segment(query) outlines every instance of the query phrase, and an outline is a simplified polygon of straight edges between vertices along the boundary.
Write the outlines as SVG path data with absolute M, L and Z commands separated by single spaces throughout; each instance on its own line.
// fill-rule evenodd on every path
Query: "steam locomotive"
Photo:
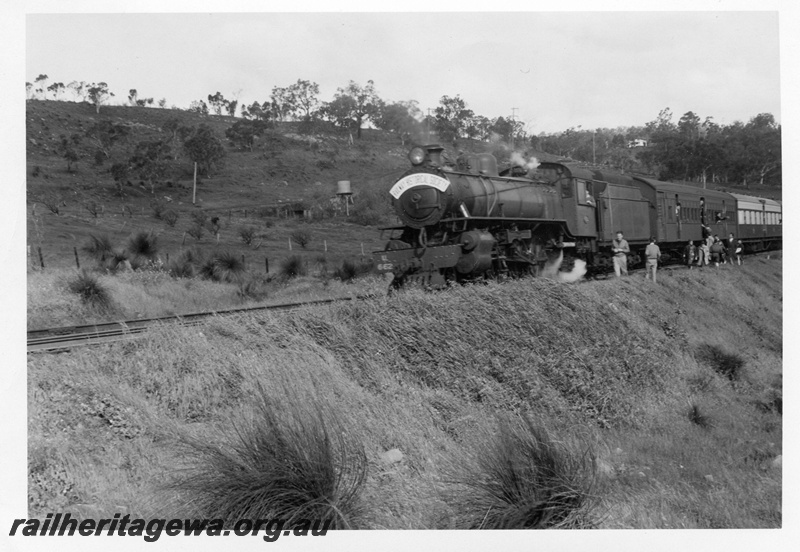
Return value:
M 562 253 L 566 269 L 576 258 L 585 261 L 590 275 L 608 272 L 612 264 L 611 242 L 619 230 L 630 244 L 629 266 L 641 265 L 650 236 L 656 236 L 664 262 L 679 260 L 687 242 L 703 239 L 710 233 L 726 239 L 732 232 L 750 252 L 781 247 L 782 210 L 780 201 L 728 193 L 613 172 L 574 162 L 517 163 L 500 172 L 495 157 L 488 153 L 459 155 L 454 164 L 446 160 L 443 147 L 435 144 L 413 147 L 408 155 L 412 166 L 390 189 L 394 210 L 402 225 L 381 229 L 391 233 L 384 250 L 372 253 L 375 266 L 379 273 L 393 273 L 395 287 L 411 283 L 438 288 L 450 282 L 539 274 L 549 259 Z

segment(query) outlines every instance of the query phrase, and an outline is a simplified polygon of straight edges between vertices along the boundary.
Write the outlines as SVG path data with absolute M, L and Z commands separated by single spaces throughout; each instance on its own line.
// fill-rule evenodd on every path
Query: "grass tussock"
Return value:
M 89 254 L 93 259 L 100 263 L 104 263 L 106 260 L 114 255 L 114 245 L 110 236 L 106 234 L 98 235 L 93 234 L 89 236 L 87 243 L 83 246 L 82 250 Z
M 590 528 L 595 525 L 593 512 L 596 502 L 593 496 L 595 473 L 595 458 L 591 450 L 575 451 L 551 438 L 544 426 L 536 426 L 527 415 L 513 420 L 504 418 L 499 422 L 496 433 L 477 441 L 477 471 L 464 474 L 456 480 L 456 485 L 462 488 L 458 508 L 462 515 L 460 522 L 464 528 L 481 529 L 511 529 Z
M 83 269 L 72 279 L 68 281 L 67 286 L 70 292 L 78 295 L 83 303 L 99 310 L 107 310 L 111 308 L 113 304 L 111 294 L 108 288 L 102 284 L 97 276 L 90 273 Z
M 185 438 L 184 443 L 192 465 L 170 485 L 179 497 L 178 511 L 191 511 L 202 517 L 223 519 L 227 527 L 239 519 L 283 519 L 289 525 L 305 520 L 318 520 L 334 528 L 357 528 L 360 514 L 359 495 L 367 475 L 367 462 L 363 448 L 347 439 L 345 429 L 334 413 L 317 405 L 308 407 L 298 400 L 287 400 L 280 405 L 268 397 L 261 386 L 252 416 L 242 419 L 230 429 L 231 440 L 226 443 L 211 443 L 204 440 Z
M 745 362 L 741 356 L 735 353 L 729 353 L 719 346 L 707 344 L 701 344 L 697 349 L 696 355 L 699 360 L 707 364 L 718 373 L 733 382 L 738 381 L 742 378 L 744 370 Z
M 159 252 L 159 246 L 158 237 L 151 232 L 139 232 L 130 236 L 127 245 L 127 252 L 133 257 L 141 257 L 148 260 L 154 260 L 157 256 Z
M 280 275 L 285 278 L 288 279 L 294 278 L 306 275 L 308 270 L 303 258 L 297 255 L 293 255 L 284 259 L 280 264 Z
M 344 282 L 348 282 L 371 272 L 373 267 L 371 263 L 357 263 L 351 260 L 345 259 L 338 268 L 334 269 L 333 276 L 336 278 Z
M 230 251 L 215 251 L 201 262 L 199 272 L 201 276 L 217 282 L 225 282 L 227 283 L 240 282 L 244 276 L 246 268 L 244 262 L 239 255 Z
M 698 404 L 694 403 L 689 404 L 688 416 L 689 420 L 694 424 L 704 429 L 712 428 L 715 425 L 711 417 L 704 413 Z

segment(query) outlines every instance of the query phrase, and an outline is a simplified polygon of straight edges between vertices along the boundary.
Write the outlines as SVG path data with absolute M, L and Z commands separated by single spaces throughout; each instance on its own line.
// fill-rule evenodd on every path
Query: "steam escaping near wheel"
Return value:
M 558 273 L 561 266 L 563 262 L 563 250 L 560 250 L 558 256 L 552 259 L 548 260 L 543 269 L 541 275 L 546 278 L 550 278 L 553 279 L 557 278 Z
M 558 272 L 558 280 L 567 283 L 573 283 L 582 279 L 585 275 L 587 271 L 586 262 L 580 259 L 576 259 L 573 268 L 570 272 Z
M 561 272 L 560 269 L 563 262 L 563 249 L 557 257 L 547 262 L 542 272 L 542 276 L 548 278 L 555 279 L 562 282 L 569 283 L 573 283 L 582 279 L 585 275 L 587 271 L 586 262 L 580 259 L 576 259 L 572 270 L 568 272 Z

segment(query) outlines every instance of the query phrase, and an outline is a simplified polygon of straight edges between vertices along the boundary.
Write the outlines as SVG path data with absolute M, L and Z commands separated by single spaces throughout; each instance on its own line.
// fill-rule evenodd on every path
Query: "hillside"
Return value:
M 774 256 L 748 259 L 744 266 L 663 272 L 658 285 L 639 277 L 569 285 L 542 279 L 456 288 L 438 294 L 413 291 L 367 301 L 281 314 L 264 313 L 212 320 L 200 327 L 167 328 L 130 342 L 28 356 L 29 516 L 58 511 L 85 517 L 110 517 L 115 513 L 172 517 L 240 515 L 265 518 L 277 511 L 245 499 L 275 482 L 261 442 L 278 451 L 280 465 L 305 465 L 314 474 L 322 473 L 310 459 L 321 453 L 332 477 L 319 475 L 323 502 L 333 501 L 339 526 L 382 529 L 553 526 L 616 528 L 773 528 L 782 526 L 782 262 Z M 523 468 L 554 457 L 562 495 L 585 500 L 549 503 L 546 479 L 530 479 Z M 537 446 L 536 460 L 514 473 L 514 459 Z M 567 517 L 538 518 L 547 503 Z M 319 443 L 324 430 L 335 445 L 333 453 Z M 291 442 L 303 443 L 303 453 L 291 452 Z M 523 413 L 532 425 L 518 425 Z M 240 511 L 236 499 L 249 504 Z
M 75 267 L 74 248 L 81 249 L 91 235 L 107 234 L 115 243 L 122 243 L 136 231 L 151 231 L 160 238 L 162 252 L 176 254 L 188 245 L 229 250 L 259 267 L 267 256 L 275 260 L 289 256 L 288 239 L 299 221 L 285 218 L 298 210 L 308 210 L 314 218 L 302 226 L 312 234 L 311 249 L 299 253 L 312 257 L 326 251 L 334 263 L 383 247 L 377 226 L 395 223 L 386 192 L 398 175 L 408 168 L 407 149 L 396 135 L 378 130 L 364 129 L 363 138 L 352 143 L 347 134 L 321 125 L 312 135 L 298 134 L 297 123 L 280 123 L 255 141 L 252 151 L 237 149 L 225 139 L 225 130 L 242 119 L 177 110 L 126 106 L 103 106 L 98 115 L 89 103 L 29 100 L 26 105 L 28 242 L 32 256 L 29 266 L 39 266 L 38 248 L 46 267 Z M 226 144 L 225 166 L 198 180 L 196 204 L 192 204 L 193 166 L 176 135 L 164 129 L 169 120 L 187 128 L 208 124 Z M 166 171 L 152 185 L 133 171 L 118 186 L 110 170 L 113 164 L 128 161 L 139 143 L 159 140 L 169 143 L 172 159 L 166 162 Z M 90 131 L 99 123 L 127 126 L 128 134 L 110 145 L 102 144 Z M 501 165 L 512 150 L 504 145 L 462 140 L 458 148 L 474 151 L 492 151 L 500 156 Z M 349 218 L 335 195 L 337 181 L 350 180 L 354 196 Z M 198 220 L 219 219 L 214 231 L 195 238 L 188 233 Z M 242 243 L 238 231 L 243 225 L 255 229 L 259 251 Z M 67 163 L 61 137 L 71 141 L 74 135 L 78 143 L 70 143 L 78 161 Z M 528 149 L 525 153 L 541 160 L 555 160 L 556 156 Z M 773 198 L 780 190 L 742 190 L 744 194 L 764 193 Z M 161 215 L 171 210 L 172 223 Z
M 29 101 L 27 113 L 28 205 L 28 242 L 34 252 L 41 246 L 46 266 L 74 266 L 73 247 L 81 248 L 91 234 L 106 234 L 119 243 L 138 230 L 154 231 L 160 238 L 163 250 L 175 254 L 188 242 L 203 247 L 222 247 L 263 261 L 263 253 L 288 256 L 286 241 L 297 221 L 283 218 L 294 209 L 318 208 L 315 224 L 307 227 L 319 239 L 313 240 L 312 252 L 323 251 L 324 239 L 335 260 L 360 254 L 362 242 L 367 253 L 380 245 L 380 236 L 374 225 L 387 217 L 388 209 L 375 213 L 374 200 L 407 165 L 405 148 L 382 133 L 367 130 L 363 140 L 351 146 L 345 136 L 306 137 L 294 133 L 291 124 L 269 132 L 257 142 L 253 152 L 239 151 L 226 143 L 227 154 L 224 168 L 198 180 L 196 205 L 192 205 L 193 165 L 179 147 L 172 148 L 178 158 L 170 162 L 166 175 L 151 189 L 148 183 L 130 174 L 124 186 L 118 187 L 109 171 L 111 164 L 128 159 L 136 142 L 169 138 L 161 128 L 167 120 L 176 116 L 184 126 L 211 125 L 221 138 L 233 120 L 223 116 L 205 116 L 181 111 L 115 106 L 103 107 L 99 116 L 91 105 L 68 102 Z M 96 142 L 85 134 L 98 120 L 127 125 L 132 130 L 126 140 L 108 149 L 110 157 L 95 165 Z M 221 229 L 218 241 L 210 232 L 196 240 L 184 234 L 201 211 L 205 219 L 219 217 Z M 349 219 L 344 216 L 343 204 L 334 200 L 337 180 L 350 180 L 355 200 Z M 62 137 L 75 134 L 84 136 L 75 148 L 79 158 L 70 171 L 59 147 Z M 257 254 L 243 244 L 237 234 L 242 225 L 254 226 L 263 245 Z M 157 210 L 173 210 L 179 219 L 173 226 L 158 218 Z M 365 231 L 364 224 L 370 224 L 372 229 Z

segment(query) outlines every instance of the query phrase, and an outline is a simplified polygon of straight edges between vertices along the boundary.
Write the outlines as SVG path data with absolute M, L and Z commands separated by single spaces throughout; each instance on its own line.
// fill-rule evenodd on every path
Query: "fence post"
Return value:
M 40 247 L 41 246 L 37 247 L 39 259 L 40 261 L 41 268 L 43 271 L 45 267 L 44 265 L 42 252 Z
M 77 268 L 79 271 L 80 269 L 80 265 L 79 258 L 77 250 L 77 247 L 74 247 L 74 254 L 76 262 Z
M 268 274 L 269 274 L 269 261 L 267 257 L 265 257 L 265 273 Z

